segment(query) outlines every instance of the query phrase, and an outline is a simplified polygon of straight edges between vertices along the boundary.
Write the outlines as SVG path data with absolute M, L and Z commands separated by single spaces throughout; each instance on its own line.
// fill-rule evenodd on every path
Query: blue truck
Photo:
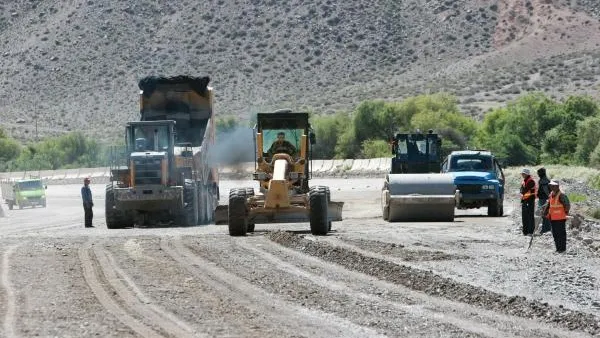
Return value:
M 453 151 L 446 157 L 442 164 L 442 173 L 451 173 L 454 177 L 454 182 L 455 186 L 458 191 L 456 205 L 457 209 L 468 209 L 486 207 L 488 216 L 497 217 L 503 216 L 503 206 L 505 178 L 501 166 L 496 158 L 490 151 L 484 150 L 464 150 L 460 151 Z

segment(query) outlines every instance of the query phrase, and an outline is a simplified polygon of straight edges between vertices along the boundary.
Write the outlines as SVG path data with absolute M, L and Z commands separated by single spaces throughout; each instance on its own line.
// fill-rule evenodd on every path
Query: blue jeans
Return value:
M 549 219 L 545 217 L 541 214 L 542 210 L 541 210 L 544 205 L 546 204 L 547 200 L 541 199 L 539 199 L 538 202 L 538 207 L 540 214 L 540 215 L 542 218 L 542 222 L 541 233 L 543 233 L 551 231 L 551 223 Z

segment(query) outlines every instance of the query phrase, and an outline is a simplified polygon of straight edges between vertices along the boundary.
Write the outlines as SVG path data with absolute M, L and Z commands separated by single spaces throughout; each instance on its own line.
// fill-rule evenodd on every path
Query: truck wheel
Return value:
M 254 188 L 245 188 L 245 190 L 246 198 L 251 197 L 255 195 Z M 254 232 L 255 228 L 255 223 L 252 223 L 248 222 L 247 225 L 247 232 L 251 232 L 250 233 Z
M 245 236 L 247 232 L 247 210 L 246 193 L 245 189 L 230 189 L 229 199 L 228 214 L 229 219 L 228 223 L 229 231 L 230 236 Z
M 497 200 L 490 200 L 488 206 L 488 216 L 493 217 L 498 217 L 503 216 L 503 200 L 499 199 L 495 199 Z
M 330 226 L 328 220 L 327 188 L 322 186 L 312 187 L 309 191 L 309 207 L 310 209 L 309 214 L 311 233 L 314 235 L 325 235 L 328 233 Z

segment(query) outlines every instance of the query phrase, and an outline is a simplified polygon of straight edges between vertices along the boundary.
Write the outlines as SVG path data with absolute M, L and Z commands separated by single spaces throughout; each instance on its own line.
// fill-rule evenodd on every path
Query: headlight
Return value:
M 299 176 L 299 173 L 297 172 L 291 172 L 289 173 L 290 179 L 295 180 L 297 180 Z

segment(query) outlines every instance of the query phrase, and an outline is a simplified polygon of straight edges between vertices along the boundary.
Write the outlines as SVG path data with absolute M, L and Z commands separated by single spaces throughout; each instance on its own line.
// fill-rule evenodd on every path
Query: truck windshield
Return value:
M 24 191 L 28 191 L 44 189 L 41 181 L 37 180 L 34 181 L 28 181 L 18 182 L 17 184 L 19 188 L 19 190 Z
M 487 172 L 493 170 L 491 158 L 487 157 L 476 157 L 468 156 L 470 157 L 457 156 L 453 156 L 450 163 L 449 171 L 453 172 L 460 171 L 472 171 Z

